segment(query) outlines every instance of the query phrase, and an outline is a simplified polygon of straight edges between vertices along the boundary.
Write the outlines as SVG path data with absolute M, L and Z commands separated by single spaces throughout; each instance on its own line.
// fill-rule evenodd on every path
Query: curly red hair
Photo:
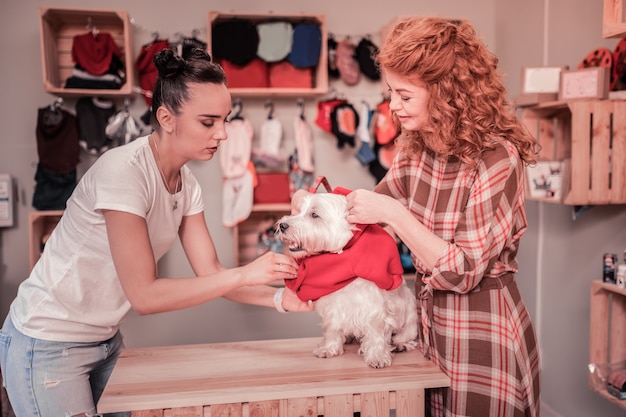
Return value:
M 506 97 L 506 91 L 497 67 L 498 60 L 478 37 L 472 25 L 466 21 L 429 17 L 424 18 L 407 18 L 398 22 L 384 41 L 377 56 L 377 60 L 383 72 L 387 71 L 426 85 L 431 97 L 429 104 L 429 121 L 418 131 L 403 131 L 398 141 L 399 146 L 406 152 L 413 154 L 429 151 L 444 157 L 452 157 L 473 166 L 484 151 L 493 148 L 496 141 L 504 139 L 515 145 L 522 160 L 527 164 L 535 163 L 539 145 L 518 120 Z

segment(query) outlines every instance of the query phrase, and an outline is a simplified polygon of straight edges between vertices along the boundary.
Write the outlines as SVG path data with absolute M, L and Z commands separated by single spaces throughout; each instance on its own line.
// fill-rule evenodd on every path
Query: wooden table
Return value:
M 98 413 L 133 411 L 132 416 L 155 417 L 185 416 L 202 417 L 257 417 L 340 416 L 353 417 L 353 412 L 361 412 L 366 416 L 389 416 L 390 410 L 395 409 L 397 417 L 424 416 L 424 389 L 449 386 L 450 380 L 441 370 L 417 351 L 396 353 L 391 367 L 376 369 L 369 367 L 356 352 L 358 347 L 354 344 L 346 345 L 346 354 L 325 360 L 316 357 L 311 353 L 321 338 L 289 339 L 126 349 L 122 353 L 98 404 Z

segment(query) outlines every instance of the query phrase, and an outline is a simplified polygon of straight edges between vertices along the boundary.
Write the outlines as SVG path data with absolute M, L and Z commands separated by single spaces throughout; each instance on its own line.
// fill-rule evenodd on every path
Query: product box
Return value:
M 563 187 L 564 162 L 560 161 L 538 161 L 536 165 L 527 167 L 528 187 L 528 192 L 531 198 L 544 199 L 560 201 L 562 197 Z
M 274 172 L 270 173 L 256 173 L 258 182 L 254 190 L 253 204 L 259 204 L 290 203 L 291 199 L 289 173 Z

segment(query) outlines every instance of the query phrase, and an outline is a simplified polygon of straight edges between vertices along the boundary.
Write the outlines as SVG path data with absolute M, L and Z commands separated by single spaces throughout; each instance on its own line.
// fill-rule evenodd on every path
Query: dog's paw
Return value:
M 412 351 L 418 348 L 418 342 L 415 340 L 414 340 L 406 342 L 394 343 L 394 351 L 398 352 L 407 351 Z
M 321 358 L 329 358 L 337 356 L 342 355 L 344 352 L 343 348 L 331 347 L 327 345 L 319 345 L 313 352 L 316 357 Z
M 392 362 L 392 358 L 391 354 L 378 357 L 380 356 L 364 357 L 365 361 L 370 367 L 375 368 L 383 368 L 391 366 Z

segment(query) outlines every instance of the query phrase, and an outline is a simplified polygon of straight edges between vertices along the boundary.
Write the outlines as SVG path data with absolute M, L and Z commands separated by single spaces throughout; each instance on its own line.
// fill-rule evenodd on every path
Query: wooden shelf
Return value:
M 49 93 L 62 97 L 98 96 L 103 97 L 128 97 L 134 95 L 134 83 L 133 32 L 128 13 L 124 10 L 79 9 L 63 8 L 54 8 L 41 6 L 39 10 L 40 20 L 40 41 L 44 90 Z M 110 33 L 121 52 L 126 80 L 120 89 L 103 89 L 65 88 L 65 82 L 72 75 L 75 64 L 72 59 L 72 48 L 74 36 L 88 32 L 87 25 L 89 21 L 101 32 Z
M 589 363 L 601 366 L 626 360 L 626 289 L 620 289 L 615 284 L 593 281 L 591 286 L 590 319 Z M 589 380 L 589 387 L 603 397 L 622 408 L 626 410 L 626 400 L 620 400 L 608 393 L 606 389 L 597 390 L 594 378 L 590 373 Z
M 29 214 L 29 270 L 31 270 L 39 259 L 44 243 L 44 239 L 53 231 L 63 214 L 63 210 L 51 210 L 49 211 L 31 211 Z
M 208 49 L 211 53 L 212 45 L 212 25 L 219 22 L 235 18 L 239 18 L 248 20 L 255 24 L 263 22 L 280 20 L 294 23 L 313 23 L 319 25 L 322 33 L 320 58 L 318 64 L 314 69 L 313 78 L 314 85 L 310 88 L 228 88 L 233 97 L 266 97 L 270 96 L 283 97 L 311 97 L 326 94 L 328 91 L 328 73 L 327 62 L 328 58 L 327 45 L 327 32 L 325 15 L 317 14 L 298 13 L 280 14 L 271 12 L 265 13 L 227 12 L 213 11 L 209 13 L 207 36 Z
M 529 191 L 532 184 L 527 183 L 527 199 L 575 205 L 626 204 L 626 165 L 621 163 L 626 157 L 626 142 L 619 140 L 626 128 L 626 101 L 601 99 L 583 100 L 575 100 L 544 102 L 536 105 L 520 108 L 521 120 L 542 147 L 538 161 L 563 163 L 561 167 L 563 184 L 560 198 L 539 198 L 532 196 Z
M 603 5 L 603 14 L 602 37 L 605 38 L 622 38 L 626 36 L 626 23 L 624 20 L 624 0 L 604 0 Z
M 233 227 L 235 263 L 237 267 L 244 265 L 255 259 L 260 255 L 258 251 L 258 244 L 259 234 L 273 226 L 279 218 L 291 212 L 291 207 L 289 203 L 278 203 L 274 204 L 255 204 L 249 217 L 244 221 Z

